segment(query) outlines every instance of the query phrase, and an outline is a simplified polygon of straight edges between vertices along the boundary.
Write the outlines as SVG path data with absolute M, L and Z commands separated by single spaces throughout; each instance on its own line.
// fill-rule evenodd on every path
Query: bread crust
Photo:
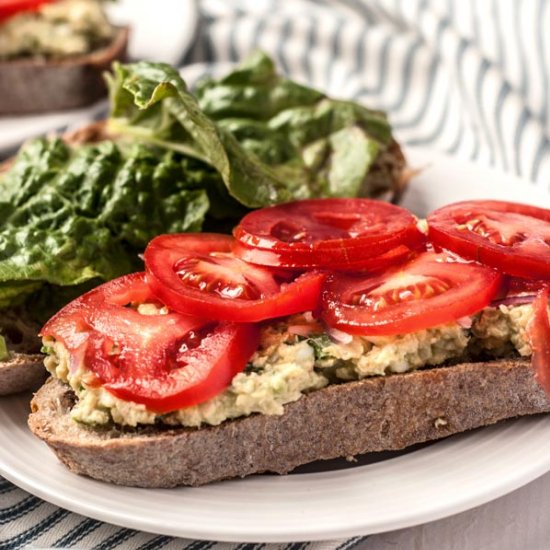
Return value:
M 513 417 L 550 412 L 550 401 L 535 380 L 528 360 L 517 359 L 464 364 L 373 378 L 326 387 L 285 406 L 285 413 L 281 416 L 254 415 L 199 429 L 150 426 L 134 429 L 111 428 L 95 429 L 80 425 L 70 419 L 69 412 L 75 398 L 71 390 L 58 380 L 50 379 L 34 396 L 29 423 L 32 432 L 47 443 L 62 462 L 73 472 L 115 484 L 144 487 L 196 486 L 220 480 L 265 472 L 284 474 L 305 463 L 378 451 L 399 450 L 414 444 L 434 440 Z
M 40 387 L 47 377 L 47 373 L 44 367 L 44 355 L 38 354 L 12 353 L 8 360 L 0 362 L 0 396 L 8 395 L 28 390 L 34 390 Z
M 106 95 L 106 87 L 103 77 L 104 71 L 109 70 L 113 60 L 125 60 L 129 34 L 128 27 L 120 27 L 110 44 L 106 47 L 88 54 L 59 60 L 21 59 L 0 62 L 0 115 L 8 115 L 38 113 L 79 108 L 93 103 Z
M 10 352 L 9 358 L 0 362 L 0 396 L 16 393 L 27 390 L 36 390 L 45 381 L 47 374 L 44 367 L 44 356 L 39 353 L 41 342 L 37 335 L 41 325 L 25 311 L 18 307 L 0 311 L 0 334 Z

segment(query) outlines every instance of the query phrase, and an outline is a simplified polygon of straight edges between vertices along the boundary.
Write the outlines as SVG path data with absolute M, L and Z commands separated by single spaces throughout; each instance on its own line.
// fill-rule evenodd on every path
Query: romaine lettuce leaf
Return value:
M 273 62 L 259 51 L 234 71 L 219 81 L 209 80 L 199 85 L 193 96 L 175 69 L 165 64 L 143 62 L 126 65 L 116 65 L 109 83 L 112 106 L 111 127 L 124 136 L 157 145 L 203 161 L 218 172 L 229 194 L 239 203 L 254 208 L 292 199 L 328 196 L 346 196 L 371 195 L 373 190 L 368 188 L 368 173 L 377 157 L 389 144 L 392 138 L 389 125 L 384 115 L 352 102 L 333 100 L 321 93 L 291 81 L 276 73 Z
M 36 139 L 23 148 L 12 167 L 0 181 L 0 308 L 28 302 L 36 312 L 46 315 L 78 293 L 98 283 L 143 267 L 139 255 L 152 237 L 161 233 L 207 230 L 228 231 L 249 209 L 298 198 L 371 195 L 384 191 L 378 177 L 375 189 L 368 177 L 372 165 L 393 141 L 385 115 L 348 101 L 337 101 L 277 74 L 272 60 L 258 52 L 223 79 L 203 81 L 192 95 L 177 71 L 165 64 L 144 62 L 115 66 L 109 83 L 112 112 L 110 123 L 117 135 L 116 140 L 72 147 L 59 140 Z
M 139 254 L 150 239 L 159 233 L 200 230 L 209 206 L 208 196 L 203 188 L 184 179 L 180 160 L 170 152 L 158 154 L 139 144 L 128 150 L 121 150 L 115 143 L 107 141 L 94 145 L 71 148 L 59 140 L 40 139 L 29 143 L 21 152 L 12 168 L 0 183 L 0 308 L 16 303 L 45 284 L 58 285 L 79 285 L 90 280 L 107 280 L 140 268 Z

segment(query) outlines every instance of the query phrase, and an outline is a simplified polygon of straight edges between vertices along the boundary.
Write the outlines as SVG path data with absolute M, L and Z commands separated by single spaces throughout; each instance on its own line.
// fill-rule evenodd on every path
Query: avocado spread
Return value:
M 284 404 L 297 400 L 304 394 L 321 388 L 328 384 L 363 378 L 368 376 L 402 372 L 429 365 L 436 365 L 462 354 L 468 343 L 467 331 L 455 323 L 406 335 L 371 338 L 350 336 L 345 343 L 336 341 L 311 322 L 311 316 L 296 315 L 284 321 L 263 328 L 260 346 L 243 372 L 235 376 L 231 384 L 224 392 L 201 404 L 162 415 L 149 411 L 145 406 L 119 399 L 102 388 L 90 387 L 87 383 L 87 371 L 83 364 L 75 370 L 69 369 L 70 360 L 68 352 L 61 343 L 46 339 L 43 344 L 48 355 L 44 363 L 51 374 L 71 385 L 78 397 L 78 401 L 72 411 L 72 417 L 77 421 L 90 424 L 106 424 L 110 422 L 132 426 L 162 422 L 166 424 L 197 427 L 203 424 L 217 425 L 225 420 L 254 413 L 282 414 Z M 316 327 L 308 336 L 293 334 L 293 327 L 308 325 Z M 140 314 L 151 314 L 153 308 L 140 306 Z
M 472 326 L 472 348 L 477 351 L 483 350 L 496 357 L 505 357 L 515 352 L 524 357 L 530 356 L 532 352 L 526 332 L 527 325 L 533 314 L 533 310 L 530 304 L 511 306 L 501 305 L 497 307 L 488 307 L 478 314 Z
M 30 57 L 51 58 L 60 58 L 86 54 L 105 46 L 112 40 L 115 31 L 105 14 L 101 0 L 61 0 L 57 2 L 44 4 L 36 12 L 22 12 L 8 19 L 0 25 L 0 60 L 7 60 Z
M 337 331 L 326 332 L 312 319 L 311 314 L 296 315 L 275 324 L 266 325 L 262 330 L 260 346 L 243 372 L 236 375 L 228 388 L 215 397 L 203 403 L 162 415 L 148 410 L 144 405 L 118 399 L 103 388 L 90 387 L 87 382 L 88 373 L 84 364 L 75 369 L 69 369 L 70 357 L 63 344 L 45 338 L 46 367 L 52 375 L 71 385 L 79 398 L 71 413 L 74 420 L 93 425 L 113 423 L 130 426 L 158 423 L 196 427 L 204 424 L 217 425 L 228 419 L 255 413 L 270 414 L 283 414 L 283 405 L 297 400 L 303 395 L 331 384 L 394 373 L 401 373 L 424 367 L 441 365 L 450 360 L 458 360 L 483 351 L 494 357 L 518 353 L 524 357 L 532 353 L 524 330 L 532 313 L 531 305 L 510 307 L 487 308 L 472 318 L 408 334 L 382 337 L 353 336 Z M 138 311 L 143 314 L 160 313 L 154 305 L 140 305 Z

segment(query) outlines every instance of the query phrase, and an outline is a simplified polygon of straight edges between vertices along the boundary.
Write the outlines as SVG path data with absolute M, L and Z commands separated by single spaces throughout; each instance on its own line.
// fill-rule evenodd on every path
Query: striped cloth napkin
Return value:
M 186 54 L 184 75 L 191 81 L 207 73 L 220 73 L 258 47 L 272 55 L 285 73 L 336 96 L 355 98 L 372 107 L 388 111 L 399 140 L 404 144 L 425 146 L 517 174 L 541 189 L 550 190 L 550 95 L 550 33 L 550 7 L 545 0 L 522 2 L 513 0 L 319 0 L 205 0 L 200 3 L 201 21 L 194 47 Z M 160 548 L 265 550 L 279 548 L 287 550 L 326 549 L 350 550 L 357 546 L 368 547 L 367 536 L 338 541 L 276 545 L 241 545 L 194 541 L 154 535 L 116 527 L 64 511 L 17 488 L 0 478 L 0 550 L 34 547 L 64 547 L 108 549 L 115 548 L 150 550 Z

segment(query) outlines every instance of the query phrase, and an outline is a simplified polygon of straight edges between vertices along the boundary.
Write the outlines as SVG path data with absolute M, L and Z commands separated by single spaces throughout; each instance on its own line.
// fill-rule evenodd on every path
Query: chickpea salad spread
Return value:
M 216 425 L 226 420 L 255 413 L 268 414 L 284 414 L 284 405 L 298 399 L 304 394 L 324 387 L 329 384 L 405 372 L 424 367 L 434 367 L 462 360 L 471 352 L 478 354 L 484 349 L 489 356 L 504 357 L 516 353 L 527 358 L 532 353 L 526 334 L 526 326 L 532 315 L 531 305 L 488 307 L 470 319 L 403 335 L 371 337 L 349 335 L 340 331 L 324 332 L 309 313 L 297 315 L 262 328 L 259 347 L 242 372 L 236 375 L 224 391 L 206 402 L 162 415 L 150 411 L 144 405 L 119 399 L 100 387 L 89 386 L 86 382 L 86 371 L 84 367 L 71 373 L 69 366 L 70 357 L 63 345 L 48 338 L 44 342 L 44 348 L 48 355 L 45 362 L 47 370 L 54 376 L 69 384 L 78 396 L 78 400 L 71 413 L 74 420 L 87 424 L 118 424 L 132 426 L 161 422 L 166 424 L 198 427 L 203 424 Z

